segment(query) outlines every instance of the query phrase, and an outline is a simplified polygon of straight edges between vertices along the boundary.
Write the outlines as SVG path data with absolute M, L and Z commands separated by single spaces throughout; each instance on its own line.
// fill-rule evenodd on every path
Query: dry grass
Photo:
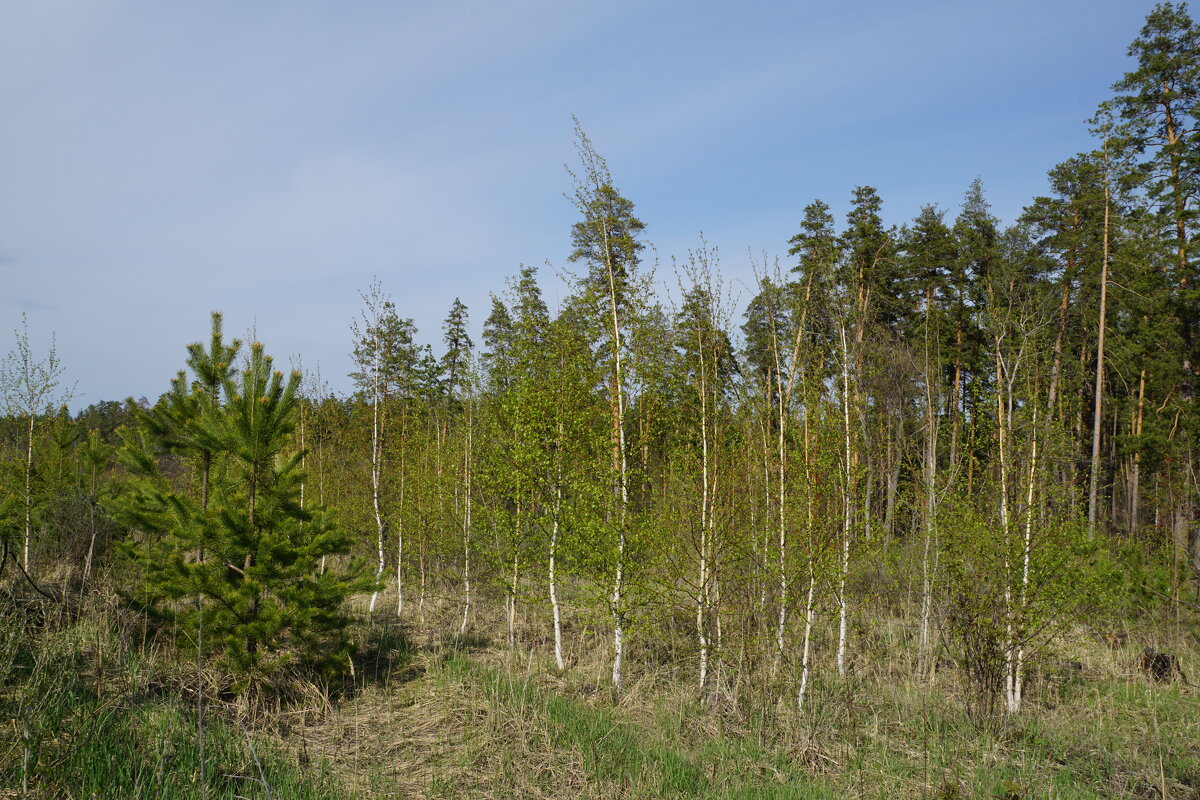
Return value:
M 984 725 L 966 716 L 966 693 L 954 666 L 944 661 L 930 684 L 911 679 L 909 621 L 886 619 L 860 641 L 852 676 L 837 680 L 825 650 L 818 659 L 807 710 L 795 713 L 787 676 L 741 675 L 735 686 L 723 672 L 703 700 L 696 695 L 689 665 L 631 661 L 627 686 L 618 694 L 607 687 L 610 654 L 605 639 L 576 630 L 570 669 L 559 674 L 540 630 L 528 622 L 518 629 L 518 648 L 477 638 L 459 643 L 436 634 L 437 625 L 453 619 L 453 612 L 427 616 L 427 627 L 412 632 L 418 647 L 406 679 L 368 684 L 319 721 L 297 733 L 292 748 L 328 761 L 355 796 L 542 798 L 693 796 L 716 797 L 1163 797 L 1200 797 L 1200 711 L 1195 688 L 1180 683 L 1157 685 L 1138 673 L 1137 661 L 1146 640 L 1132 635 L 1119 649 L 1110 649 L 1093 631 L 1075 629 L 1033 660 L 1025 715 Z M 1186 675 L 1198 674 L 1198 652 L 1189 642 L 1174 643 Z M 506 632 L 500 611 L 476 624 Z
M 520 609 L 516 648 L 507 645 L 507 621 L 500 603 L 480 605 L 468 637 L 456 637 L 459 609 L 454 598 L 428 598 L 424 621 L 400 627 L 391 604 L 360 628 L 366 645 L 347 684 L 323 687 L 297 678 L 286 687 L 287 700 L 258 708 L 252 723 L 261 746 L 291 764 L 295 775 L 328 776 L 327 785 L 345 797 L 616 798 L 668 797 L 1171 798 L 1200 798 L 1200 690 L 1182 682 L 1154 683 L 1136 669 L 1144 645 L 1177 654 L 1188 678 L 1200 676 L 1200 651 L 1192 639 L 1163 640 L 1135 631 L 1115 650 L 1088 628 L 1071 630 L 1033 660 L 1025 714 L 984 725 L 965 714 L 967 696 L 956 667 L 944 660 L 928 683 L 911 678 L 912 620 L 884 617 L 855 632 L 851 675 L 841 680 L 833 673 L 831 627 L 819 631 L 809 699 L 803 714 L 794 709 L 795 674 L 772 674 L 770 658 L 749 658 L 736 670 L 739 653 L 727 652 L 731 667 L 715 670 L 713 686 L 698 697 L 685 632 L 675 641 L 665 632 L 640 631 L 631 646 L 626 685 L 620 693 L 608 688 L 611 652 L 605 631 L 577 622 L 570 630 L 568 671 L 554 670 L 543 610 L 530 604 Z M 86 610 L 38 612 L 64 616 L 46 625 L 38 656 L 48 663 L 68 658 L 81 685 L 94 686 L 96 697 L 144 698 L 183 697 L 182 713 L 194 705 L 195 664 L 172 654 L 169 631 L 154 640 L 109 598 L 94 594 Z M 208 698 L 213 721 L 246 719 L 246 709 Z M 208 686 L 221 686 L 222 676 L 208 675 Z M 3 756 L 11 771 L 15 750 Z M 22 679 L 10 671 L 10 686 Z

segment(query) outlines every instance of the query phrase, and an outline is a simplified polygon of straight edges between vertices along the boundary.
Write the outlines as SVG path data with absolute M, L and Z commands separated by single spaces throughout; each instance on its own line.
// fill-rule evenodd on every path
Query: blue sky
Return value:
M 782 256 L 808 202 L 824 198 L 841 219 L 855 185 L 877 186 L 889 223 L 904 223 L 930 202 L 955 214 L 966 186 L 979 175 L 996 214 L 1007 223 L 1044 187 L 1046 170 L 1091 144 L 1084 122 L 1130 64 L 1124 53 L 1153 3 L 1132 0 L 791 3 L 577 2 L 301 3 L 0 0 L 0 353 L 12 348 L 11 332 L 26 311 L 35 348 L 44 354 L 52 333 L 76 396 L 72 405 L 162 393 L 183 362 L 185 344 L 205 337 L 210 309 L 223 310 L 231 335 L 254 330 L 280 364 L 299 354 L 340 392 L 349 391 L 350 326 L 373 275 L 439 352 L 442 320 L 456 295 L 469 305 L 476 335 L 490 301 L 521 263 L 540 265 L 549 301 L 561 296 L 573 212 L 564 164 L 574 161 L 571 115 L 577 115 L 647 228 L 664 286 L 674 286 L 669 264 L 705 239 L 719 249 L 721 270 L 746 302 L 752 261 Z

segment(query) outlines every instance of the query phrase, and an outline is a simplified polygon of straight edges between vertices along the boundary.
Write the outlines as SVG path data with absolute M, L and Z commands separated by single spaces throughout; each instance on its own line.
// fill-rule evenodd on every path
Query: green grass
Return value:
M 366 626 L 368 646 L 356 664 L 357 682 L 330 706 L 272 709 L 245 729 L 231 709 L 212 706 L 207 717 L 205 767 L 208 797 L 320 800 L 348 797 L 519 798 L 678 798 L 811 800 L 817 798 L 1114 798 L 1200 798 L 1200 694 L 1184 683 L 1156 684 L 1135 672 L 1140 645 L 1114 653 L 1082 637 L 1060 656 L 1083 661 L 1082 670 L 1050 658 L 1039 667 L 1022 715 L 982 725 L 967 714 L 956 671 L 947 665 L 935 686 L 920 685 L 878 658 L 844 680 L 819 661 L 803 715 L 791 706 L 785 676 L 749 685 L 736 700 L 726 693 L 700 703 L 685 671 L 633 672 L 627 690 L 615 694 L 601 682 L 604 654 L 561 675 L 536 653 L 519 656 L 475 642 L 470 648 L 432 638 L 418 647 L 395 624 Z M 0 797 L 51 798 L 202 798 L 195 701 L 176 699 L 194 683 L 194 666 L 120 616 L 100 613 L 50 621 L 35 631 L 11 616 L 0 620 L 0 718 L 12 721 L 0 727 Z M 1178 644 L 1187 674 L 1196 674 L 1196 650 Z M 904 647 L 900 638 L 880 644 L 884 653 Z
M 0 795 L 61 800 L 108 798 L 115 800 L 187 800 L 204 797 L 197 709 L 176 699 L 168 662 L 136 647 L 118 631 L 105 629 L 112 620 L 97 618 L 59 621 L 58 625 L 31 632 L 17 618 L 0 621 L 0 716 L 13 722 L 0 728 Z M 237 797 L 307 800 L 335 800 L 342 797 L 325 767 L 302 769 L 262 734 L 248 734 L 241 726 L 215 712 L 208 715 L 205 727 L 204 780 L 210 800 L 232 800 Z
M 937 688 L 868 676 L 839 679 L 825 671 L 815 680 L 806 712 L 800 716 L 778 703 L 763 713 L 699 705 L 684 687 L 636 688 L 620 696 L 590 687 L 580 675 L 541 680 L 536 672 L 453 655 L 446 663 L 447 673 L 467 679 L 458 691 L 478 690 L 493 716 L 542 737 L 523 746 L 556 752 L 564 763 L 577 759 L 586 785 L 598 790 L 582 796 L 732 798 L 736 797 L 1097 798 L 1200 797 L 1200 702 L 1194 688 L 1182 683 L 1156 684 L 1135 673 L 1136 653 L 1112 654 L 1096 649 L 1086 676 L 1057 677 L 1052 665 L 1044 667 L 1021 715 L 984 724 L 970 717 L 948 671 Z M 544 785 L 537 785 L 548 796 L 572 796 Z
M 531 728 L 541 731 L 548 746 L 577 754 L 586 785 L 608 788 L 611 796 L 634 798 L 680 797 L 721 799 L 754 798 L 801 800 L 835 797 L 829 790 L 819 787 L 811 777 L 791 768 L 785 761 L 745 739 L 698 739 L 696 747 L 688 747 L 680 734 L 686 723 L 682 714 L 675 730 L 641 727 L 620 717 L 617 708 L 593 707 L 573 697 L 545 690 L 527 675 L 518 677 L 456 655 L 443 662 L 448 673 L 474 682 L 492 707 L 506 719 L 521 719 Z M 552 792 L 553 784 L 542 788 Z
M 76 729 L 45 730 L 34 763 L 29 764 L 34 797 L 79 798 L 113 798 L 181 800 L 202 797 L 199 743 L 200 738 L 192 711 L 169 701 L 158 701 L 139 706 L 99 706 L 93 703 L 77 703 L 65 710 L 69 717 L 83 721 Z M 205 732 L 207 797 L 224 799 L 270 797 L 303 800 L 332 800 L 341 796 L 321 768 L 302 772 L 296 765 L 285 762 L 261 743 L 253 749 L 242 732 L 226 723 L 212 723 Z M 19 785 L 19 776 L 10 772 L 5 777 L 10 786 Z

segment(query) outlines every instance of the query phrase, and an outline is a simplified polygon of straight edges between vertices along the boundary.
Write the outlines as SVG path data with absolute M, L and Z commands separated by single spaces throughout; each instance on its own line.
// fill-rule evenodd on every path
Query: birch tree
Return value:
M 615 688 L 622 687 L 626 627 L 628 610 L 625 597 L 630 515 L 629 467 L 626 440 L 627 387 L 629 376 L 627 331 L 636 294 L 643 289 L 638 269 L 643 244 L 639 237 L 645 225 L 633 215 L 633 203 L 619 194 L 607 165 L 576 120 L 575 142 L 581 173 L 570 172 L 574 185 L 573 203 L 582 218 L 571 227 L 572 262 L 583 264 L 588 270 L 582 281 L 581 293 L 591 299 L 599 318 L 604 319 L 603 329 L 610 422 L 612 492 L 615 509 L 610 522 L 613 534 L 609 603 L 613 637 L 613 661 L 611 681 Z
M 370 472 L 369 478 L 372 512 L 376 530 L 376 580 L 381 581 L 385 565 L 385 538 L 391 523 L 396 521 L 398 614 L 403 609 L 403 587 L 401 569 L 404 545 L 403 518 L 393 513 L 385 487 L 385 460 L 390 429 L 391 400 L 399 393 L 411 391 L 418 353 L 413 343 L 415 328 L 410 320 L 400 318 L 394 305 L 377 278 L 366 292 L 359 292 L 365 306 L 359 318 L 350 325 L 355 346 L 352 355 L 357 370 L 350 374 L 371 409 Z M 373 613 L 378 599 L 379 587 L 372 594 L 369 609 Z
M 683 300 L 675 322 L 677 347 L 683 352 L 681 364 L 687 386 L 683 397 L 692 418 L 689 428 L 698 429 L 698 436 L 688 436 L 692 448 L 699 450 L 698 467 L 700 490 L 693 528 L 697 531 L 694 551 L 695 559 L 694 608 L 698 655 L 698 690 L 702 695 L 708 686 L 710 662 L 720 610 L 718 606 L 720 567 L 718 560 L 725 550 L 718 540 L 717 517 L 718 495 L 729 478 L 721 475 L 720 458 L 724 451 L 722 432 L 728 427 L 722 423 L 728 416 L 728 401 L 733 395 L 732 379 L 736 370 L 733 349 L 727 333 L 728 311 L 719 275 L 715 275 L 716 253 L 704 244 L 691 254 L 679 277 L 683 290 Z
M 21 503 L 22 534 L 20 567 L 27 577 L 31 571 L 30 556 L 33 528 L 37 502 L 35 496 L 35 434 L 38 418 L 54 406 L 64 403 L 70 398 L 70 392 L 60 392 L 59 387 L 65 371 L 57 355 L 54 336 L 45 359 L 37 359 L 30 337 L 27 317 L 23 312 L 20 329 L 14 330 L 15 348 L 7 354 L 0 372 L 0 384 L 7 413 L 24 421 Z M 10 555 L 9 540 L 4 538 L 4 560 Z

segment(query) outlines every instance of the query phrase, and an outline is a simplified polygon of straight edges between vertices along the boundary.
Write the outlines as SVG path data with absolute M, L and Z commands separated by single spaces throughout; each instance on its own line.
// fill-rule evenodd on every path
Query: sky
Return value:
M 904 224 L 930 203 L 955 216 L 969 182 L 980 176 L 996 217 L 1009 224 L 1044 187 L 1047 169 L 1094 144 L 1085 121 L 1132 63 L 1125 53 L 1153 4 L 1139 0 L 887 0 L 849 3 L 518 0 L 511 2 L 152 2 L 148 0 L 0 0 L 0 352 L 13 351 L 24 313 L 36 356 L 55 348 L 73 408 L 126 397 L 158 398 L 184 363 L 186 343 L 207 339 L 210 310 L 222 310 L 228 335 L 261 340 L 279 364 L 317 370 L 335 393 L 351 392 L 351 325 L 374 278 L 440 355 L 443 319 L 456 296 L 469 306 L 476 343 L 491 300 L 522 264 L 538 266 L 552 307 L 564 294 L 574 210 L 570 202 L 574 115 L 607 161 L 620 192 L 635 204 L 662 287 L 675 287 L 672 265 L 707 240 L 741 311 L 754 285 L 754 267 L 783 259 L 808 202 L 823 198 L 842 221 L 854 186 L 876 186 L 889 224 Z

